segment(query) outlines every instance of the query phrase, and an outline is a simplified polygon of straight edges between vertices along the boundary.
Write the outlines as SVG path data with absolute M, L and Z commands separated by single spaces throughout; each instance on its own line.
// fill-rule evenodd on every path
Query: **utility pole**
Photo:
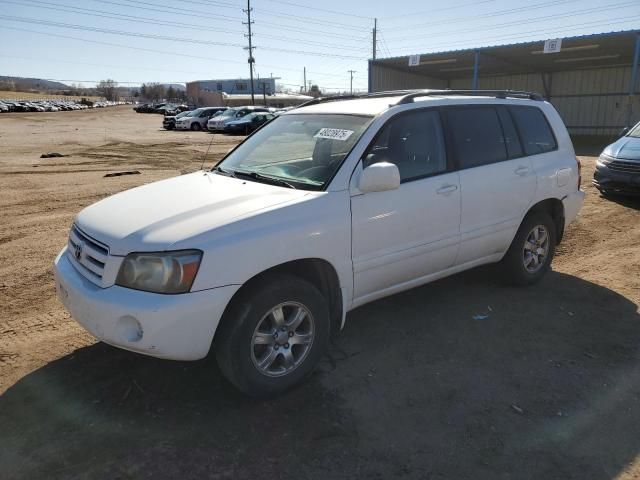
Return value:
M 357 72 L 354 70 L 348 70 L 348 71 L 350 74 L 350 94 L 353 94 L 353 74 Z
M 307 85 L 306 76 L 306 67 L 303 67 L 303 83 L 305 91 L 306 89 L 306 83 Z
M 372 35 L 373 41 L 373 47 L 372 56 L 373 60 L 376 60 L 377 46 L 377 18 L 374 18 L 373 37 Z
M 247 22 L 242 24 L 247 25 L 248 29 L 248 34 L 244 36 L 248 38 L 248 48 L 249 56 L 248 60 L 250 71 L 251 104 L 255 106 L 254 92 L 253 69 L 253 65 L 255 61 L 253 57 L 252 34 L 251 27 L 254 22 L 251 21 L 251 13 L 252 9 L 250 5 L 251 0 L 247 0 L 247 9 L 242 11 L 247 14 Z

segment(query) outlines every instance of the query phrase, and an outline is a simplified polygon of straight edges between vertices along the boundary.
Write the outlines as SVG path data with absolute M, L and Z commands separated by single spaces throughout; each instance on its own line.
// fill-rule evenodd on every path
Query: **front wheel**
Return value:
M 200 123 L 196 122 L 192 123 L 190 128 L 191 128 L 192 131 L 197 131 L 201 130 L 201 126 Z
M 330 334 L 329 312 L 326 300 L 317 288 L 303 279 L 289 274 L 272 274 L 260 280 L 239 295 L 225 313 L 214 343 L 217 361 L 224 375 L 240 390 L 254 397 L 271 397 L 289 389 L 311 373 L 326 351 Z
M 528 285 L 538 282 L 549 269 L 555 252 L 556 238 L 555 224 L 550 216 L 544 212 L 532 212 L 525 217 L 510 247 L 500 265 L 506 279 L 509 283 L 517 285 Z

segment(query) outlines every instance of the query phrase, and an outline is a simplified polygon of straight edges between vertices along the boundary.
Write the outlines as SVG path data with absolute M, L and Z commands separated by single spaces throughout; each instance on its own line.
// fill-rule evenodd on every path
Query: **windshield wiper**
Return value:
M 248 177 L 258 181 L 275 185 L 282 186 L 293 189 L 297 189 L 294 185 L 284 180 L 277 178 L 269 176 L 264 175 L 254 171 L 248 172 L 235 170 L 235 174 Z
M 223 175 L 235 178 L 237 178 L 234 172 L 230 170 L 226 170 L 219 166 L 217 167 L 216 167 L 215 171 Z

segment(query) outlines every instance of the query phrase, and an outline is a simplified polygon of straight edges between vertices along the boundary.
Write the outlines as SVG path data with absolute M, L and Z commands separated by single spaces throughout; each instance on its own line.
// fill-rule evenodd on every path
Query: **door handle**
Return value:
M 515 173 L 520 176 L 524 176 L 528 174 L 529 170 L 529 167 L 525 166 L 518 166 L 520 167 L 516 168 Z
M 451 193 L 455 191 L 458 187 L 455 185 L 444 185 L 437 190 L 436 193 L 440 195 L 446 195 Z

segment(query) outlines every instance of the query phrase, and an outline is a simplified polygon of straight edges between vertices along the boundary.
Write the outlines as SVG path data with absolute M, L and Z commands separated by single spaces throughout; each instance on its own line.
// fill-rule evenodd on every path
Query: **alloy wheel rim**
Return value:
M 527 273 L 535 273 L 542 268 L 548 256 L 550 239 L 548 229 L 543 225 L 536 225 L 529 233 L 526 238 L 523 249 L 523 264 Z
M 251 342 L 251 357 L 254 365 L 259 372 L 270 377 L 279 377 L 289 374 L 302 364 L 309 352 L 313 343 L 315 330 L 314 319 L 307 307 L 297 302 L 283 302 L 269 310 L 258 323 L 254 331 Z

